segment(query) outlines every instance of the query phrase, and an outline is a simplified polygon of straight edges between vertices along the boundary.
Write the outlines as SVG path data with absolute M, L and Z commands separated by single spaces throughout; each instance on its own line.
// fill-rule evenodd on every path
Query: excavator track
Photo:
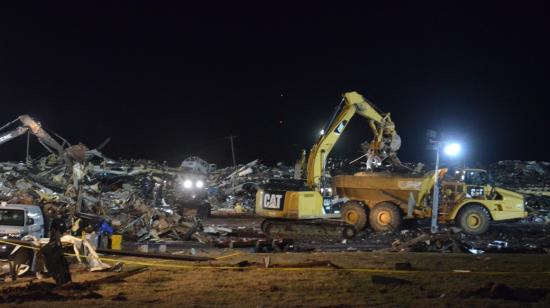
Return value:
M 347 224 L 344 221 L 338 220 L 318 219 L 304 220 L 267 219 L 262 222 L 262 230 L 267 237 L 273 239 L 304 240 L 337 240 L 354 238 L 357 232 L 354 226 Z

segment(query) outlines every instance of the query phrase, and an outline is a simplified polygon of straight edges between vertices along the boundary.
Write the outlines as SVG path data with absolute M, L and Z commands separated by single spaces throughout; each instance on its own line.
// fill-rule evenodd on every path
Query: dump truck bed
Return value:
M 435 177 L 433 171 L 422 175 L 393 173 L 387 172 L 363 172 L 352 175 L 341 175 L 334 177 L 332 182 L 333 190 L 338 196 L 361 201 L 371 207 L 380 202 L 389 201 L 401 206 L 407 206 L 411 194 L 416 204 L 422 201 L 427 192 L 433 187 Z

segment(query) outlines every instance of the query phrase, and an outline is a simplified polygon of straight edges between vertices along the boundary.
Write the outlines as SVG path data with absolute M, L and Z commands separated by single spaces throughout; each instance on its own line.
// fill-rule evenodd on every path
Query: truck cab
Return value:
M 526 217 L 527 213 L 525 212 L 524 199 L 521 194 L 495 186 L 486 170 L 480 169 L 464 169 L 455 172 L 454 178 L 446 179 L 442 182 L 442 192 L 443 196 L 441 204 L 441 213 L 446 221 L 454 220 L 462 228 L 469 233 L 474 234 L 480 234 L 486 231 L 489 221 L 503 221 L 520 219 Z
M 466 189 L 465 190 L 466 194 L 472 198 L 482 197 L 483 199 L 486 195 L 487 189 L 485 188 L 490 188 L 489 182 L 489 177 L 486 171 L 481 169 L 466 169 L 462 171 L 461 181 L 464 183 Z
M 31 235 L 41 239 L 45 234 L 45 225 L 44 216 L 40 207 L 36 205 L 8 204 L 3 201 L 0 205 L 0 238 L 7 239 L 20 239 L 27 235 Z M 14 246 L 2 244 L 0 247 L 0 257 L 4 258 L 10 253 Z

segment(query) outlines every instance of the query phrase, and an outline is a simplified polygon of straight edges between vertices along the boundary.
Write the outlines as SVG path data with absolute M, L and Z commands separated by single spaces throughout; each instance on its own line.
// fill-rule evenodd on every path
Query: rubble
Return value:
M 169 227 L 180 226 L 184 220 L 181 214 L 185 203 L 178 199 L 176 188 L 183 171 L 178 168 L 168 167 L 153 161 L 137 160 L 115 161 L 106 157 L 97 150 L 90 150 L 81 143 L 66 149 L 68 159 L 61 159 L 59 155 L 53 154 L 23 163 L 0 162 L 0 200 L 12 204 L 32 204 L 41 206 L 45 215 L 50 219 L 57 213 L 62 213 L 67 221 L 81 218 L 81 229 L 76 231 L 97 232 L 97 227 L 102 221 L 106 221 L 115 228 L 115 232 L 123 234 L 128 238 L 148 240 Z
M 530 223 L 550 223 L 550 162 L 542 161 L 530 161 L 506 160 L 490 165 L 489 170 L 496 184 L 509 189 L 524 194 L 529 217 L 524 221 Z
M 216 211 L 222 212 L 253 213 L 255 208 L 255 194 L 259 185 L 264 184 L 269 180 L 291 180 L 294 176 L 294 167 L 289 167 L 282 163 L 278 163 L 275 167 L 271 168 L 261 163 L 259 159 L 248 163 L 216 170 L 210 174 L 208 181 L 209 185 L 209 191 L 208 195 L 211 208 Z
M 533 189 L 543 191 L 550 191 L 550 162 L 540 161 L 531 161 L 505 160 L 490 165 L 489 170 L 497 184 L 506 187 L 517 190 L 526 189 L 524 190 Z

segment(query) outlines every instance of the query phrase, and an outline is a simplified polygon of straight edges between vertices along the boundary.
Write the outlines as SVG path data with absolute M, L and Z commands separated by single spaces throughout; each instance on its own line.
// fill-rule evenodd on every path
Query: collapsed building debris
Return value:
M 69 266 L 65 258 L 66 248 L 72 248 L 75 257 L 79 264 L 84 264 L 83 259 L 85 260 L 85 264 L 89 271 L 101 271 L 119 269 L 121 264 L 111 266 L 101 261 L 94 248 L 88 241 L 69 235 L 65 235 L 61 237 L 39 239 L 31 235 L 27 235 L 20 240 L 12 239 L 3 239 L 2 244 L 15 247 L 11 251 L 8 257 L 10 271 L 8 272 L 13 282 L 19 276 L 21 276 L 31 271 L 35 273 L 40 277 L 46 274 L 53 277 L 57 285 L 62 285 L 71 282 L 71 278 L 69 270 Z
M 46 217 L 41 236 L 46 234 L 50 220 L 56 215 L 61 215 L 72 224 L 72 234 L 79 234 L 84 231 L 88 233 L 115 232 L 123 234 L 129 239 L 144 241 L 159 241 L 162 237 L 174 240 L 195 240 L 206 242 L 205 238 L 196 234 L 200 229 L 193 219 L 186 221 L 186 216 L 209 216 L 211 206 L 218 210 L 228 210 L 237 213 L 250 213 L 254 211 L 254 194 L 257 185 L 268 178 L 279 178 L 290 177 L 293 170 L 281 164 L 276 168 L 268 168 L 257 160 L 247 164 L 214 171 L 216 166 L 196 157 L 191 157 L 183 161 L 179 167 L 169 167 L 164 164 L 146 160 L 124 160 L 116 161 L 105 156 L 97 149 L 90 149 L 82 144 L 72 145 L 66 140 L 56 134 L 50 135 L 41 124 L 25 114 L 4 125 L 0 131 L 18 123 L 22 125 L 0 136 L 0 145 L 26 133 L 34 134 L 51 155 L 34 159 L 27 156 L 26 163 L 0 162 L 0 200 L 10 204 L 32 204 L 41 206 Z
M 505 160 L 490 165 L 489 169 L 494 181 L 500 185 L 525 195 L 526 207 L 529 212 L 529 217 L 524 221 L 536 223 L 550 223 L 550 162 L 540 161 L 531 161 Z
M 494 177 L 495 182 L 503 186 L 514 188 L 517 190 L 550 191 L 550 162 L 540 161 L 529 161 L 508 160 L 504 161 L 500 161 L 494 164 L 491 164 L 489 169 Z
M 255 208 L 255 194 L 259 185 L 264 183 L 269 180 L 279 180 L 292 179 L 294 176 L 294 167 L 289 167 L 282 163 L 278 163 L 275 167 L 271 168 L 261 163 L 259 159 L 254 161 L 234 167 L 229 167 L 217 170 L 211 173 L 209 179 L 209 201 L 212 209 L 222 212 L 253 213 Z

